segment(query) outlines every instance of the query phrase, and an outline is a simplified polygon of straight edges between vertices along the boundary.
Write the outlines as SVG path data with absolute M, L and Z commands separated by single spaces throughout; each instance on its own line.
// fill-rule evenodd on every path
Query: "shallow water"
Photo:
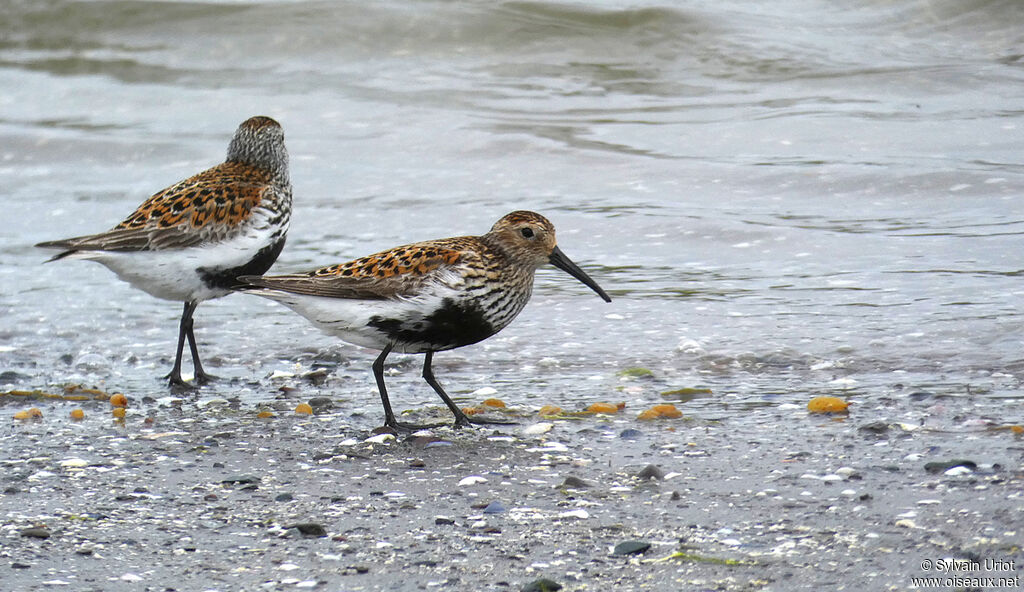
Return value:
M 610 305 L 556 269 L 539 273 L 534 300 L 512 326 L 485 343 L 436 356 L 437 376 L 458 397 L 490 385 L 510 404 L 556 403 L 571 409 L 602 399 L 646 406 L 674 387 L 707 386 L 716 394 L 684 403 L 688 414 L 740 417 L 751 408 L 840 390 L 859 401 L 922 390 L 971 401 L 972 416 L 1019 415 L 1021 339 L 1024 103 L 1024 5 L 1018 2 L 910 0 L 842 2 L 381 2 L 25 2 L 11 3 L 0 15 L 0 177 L 6 222 L 0 229 L 0 369 L 4 390 L 81 383 L 140 396 L 167 394 L 157 377 L 169 371 L 180 306 L 134 291 L 100 266 L 82 262 L 41 263 L 49 255 L 30 246 L 39 241 L 100 231 L 123 219 L 145 196 L 219 161 L 237 124 L 253 114 L 271 115 L 283 123 L 291 156 L 296 208 L 288 245 L 273 271 L 281 272 L 341 261 L 414 240 L 484 232 L 500 215 L 518 208 L 536 209 L 554 220 L 562 248 L 614 297 Z M 234 295 L 199 307 L 196 330 L 213 372 L 236 380 L 203 390 L 202 397 L 270 398 L 299 379 L 268 377 L 328 364 L 335 376 L 322 388 L 301 391 L 339 397 L 377 419 L 370 351 L 339 344 L 279 305 Z M 397 407 L 435 403 L 419 376 L 418 358 L 395 356 L 397 375 L 389 379 Z M 655 380 L 624 382 L 615 373 L 636 365 L 654 370 Z

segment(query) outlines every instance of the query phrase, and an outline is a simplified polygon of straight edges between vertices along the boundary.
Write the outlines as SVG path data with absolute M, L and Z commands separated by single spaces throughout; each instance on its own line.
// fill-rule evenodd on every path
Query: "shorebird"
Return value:
M 123 280 L 157 298 L 185 302 L 179 328 L 175 363 L 166 378 L 173 387 L 191 386 L 180 377 L 184 343 L 188 341 L 194 365 L 194 383 L 202 385 L 216 378 L 203 371 L 193 330 L 193 313 L 200 302 L 229 294 L 239 275 L 264 273 L 272 266 L 283 248 L 290 219 L 292 195 L 283 131 L 279 123 L 269 117 L 255 116 L 239 125 L 230 143 L 225 162 L 160 191 L 143 202 L 132 214 L 111 230 L 97 234 L 41 243 L 35 246 L 64 250 L 50 259 L 89 259 L 103 264 Z
M 431 366 L 434 353 L 473 344 L 489 337 L 506 327 L 522 310 L 531 296 L 535 269 L 549 262 L 587 285 L 608 303 L 612 299 L 557 247 L 554 226 L 540 214 L 518 210 L 503 217 L 484 235 L 431 240 L 398 247 L 345 263 L 296 274 L 262 277 L 251 275 L 241 276 L 242 290 L 277 301 L 310 320 L 316 327 L 349 343 L 382 351 L 372 366 L 385 414 L 385 425 L 393 429 L 417 429 L 424 427 L 398 422 L 389 401 L 383 373 L 385 360 L 392 351 L 425 355 L 422 376 L 454 414 L 456 428 L 474 423 L 496 423 L 467 417 L 435 379 Z

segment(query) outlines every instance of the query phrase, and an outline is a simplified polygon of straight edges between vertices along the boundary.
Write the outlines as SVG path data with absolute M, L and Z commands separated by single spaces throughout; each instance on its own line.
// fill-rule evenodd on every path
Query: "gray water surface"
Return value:
M 1020 418 L 1024 223 L 1024 5 L 1016 1 L 956 0 L 721 2 L 82 2 L 25 0 L 9 3 L 0 14 L 0 182 L 5 224 L 0 225 L 0 366 L 5 388 L 50 389 L 73 382 L 139 396 L 164 397 L 181 306 L 133 290 L 99 265 L 81 262 L 42 263 L 48 255 L 31 244 L 108 229 L 158 189 L 221 161 L 233 129 L 249 115 L 266 114 L 282 122 L 291 156 L 296 209 L 287 247 L 272 272 L 282 273 L 338 262 L 416 240 L 483 232 L 508 210 L 534 208 L 556 223 L 561 247 L 615 298 L 610 305 L 558 270 L 541 270 L 532 303 L 513 325 L 483 344 L 437 355 L 436 375 L 457 396 L 491 385 L 511 405 L 555 403 L 572 410 L 598 400 L 626 400 L 634 408 L 661 401 L 661 390 L 708 386 L 715 395 L 685 403 L 687 414 L 735 418 L 761 404 L 803 403 L 814 394 L 839 391 L 862 403 L 921 390 L 957 398 L 972 417 Z M 333 377 L 320 391 L 376 418 L 377 404 L 370 366 L 376 352 L 339 344 L 284 308 L 257 298 L 233 296 L 199 306 L 196 330 L 212 371 L 230 380 L 202 391 L 200 397 L 273 398 L 291 375 L 328 363 Z M 394 356 L 399 373 L 389 379 L 399 408 L 435 403 L 413 357 Z M 653 370 L 655 381 L 623 383 L 616 372 L 636 365 Z

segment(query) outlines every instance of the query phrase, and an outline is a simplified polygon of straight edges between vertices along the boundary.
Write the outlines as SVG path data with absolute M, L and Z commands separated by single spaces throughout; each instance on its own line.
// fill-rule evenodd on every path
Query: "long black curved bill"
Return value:
M 556 267 L 566 272 L 586 285 L 598 294 L 601 298 L 607 302 L 611 302 L 611 299 L 598 284 L 573 262 L 556 246 L 549 257 L 549 262 Z

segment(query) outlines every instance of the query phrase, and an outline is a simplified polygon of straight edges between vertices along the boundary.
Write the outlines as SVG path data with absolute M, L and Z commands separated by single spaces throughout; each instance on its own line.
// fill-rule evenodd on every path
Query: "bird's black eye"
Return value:
M 532 228 L 526 227 L 525 227 L 520 230 L 522 236 L 526 238 L 531 238 L 534 236 L 534 232 Z

